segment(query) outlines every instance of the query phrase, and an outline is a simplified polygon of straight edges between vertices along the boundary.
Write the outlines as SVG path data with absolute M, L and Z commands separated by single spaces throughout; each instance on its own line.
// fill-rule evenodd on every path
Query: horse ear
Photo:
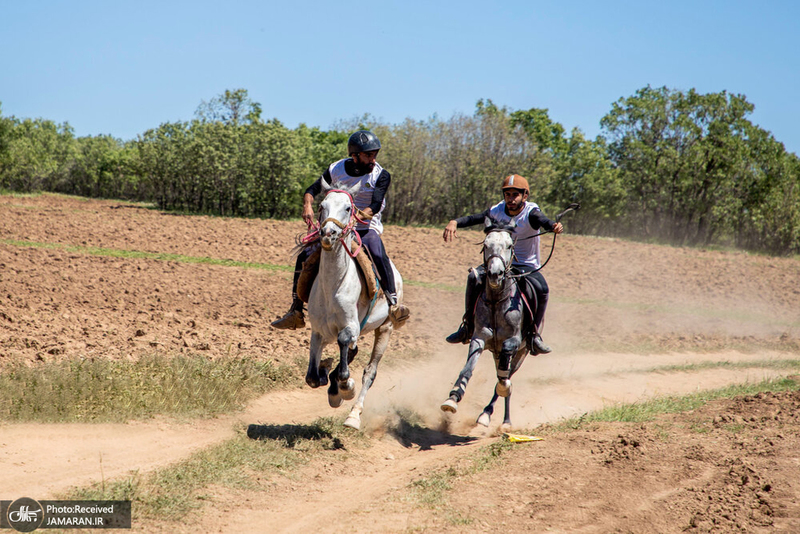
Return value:
M 348 189 L 347 190 L 350 194 L 354 198 L 362 186 L 362 182 L 358 181 L 355 185 Z
M 487 233 L 491 228 L 495 226 L 495 221 L 490 216 L 486 216 L 484 222 L 484 232 Z
M 323 194 L 324 193 L 328 193 L 327 192 L 334 188 L 334 186 L 328 183 L 324 178 L 320 178 L 321 185 Z

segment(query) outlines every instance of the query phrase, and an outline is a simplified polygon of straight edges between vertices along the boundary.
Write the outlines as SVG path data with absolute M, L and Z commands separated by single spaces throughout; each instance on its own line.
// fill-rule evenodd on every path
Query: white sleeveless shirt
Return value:
M 490 216 L 499 222 L 507 224 L 514 220 L 517 225 L 512 234 L 516 241 L 514 249 L 515 255 L 513 265 L 519 265 L 531 267 L 537 270 L 540 266 L 540 246 L 539 237 L 529 237 L 535 235 L 542 231 L 542 229 L 535 229 L 530 225 L 529 218 L 531 211 L 539 209 L 538 205 L 532 202 L 526 202 L 520 213 L 512 217 L 507 214 L 505 208 L 505 202 L 501 201 L 490 209 Z
M 383 169 L 380 165 L 376 162 L 372 171 L 365 175 L 356 177 L 348 175 L 345 170 L 345 162 L 349 158 L 345 158 L 330 165 L 328 170 L 331 177 L 332 184 L 338 183 L 348 188 L 353 186 L 358 183 L 361 183 L 361 187 L 353 199 L 356 207 L 363 210 L 370 206 L 374 190 L 378 179 Z M 383 228 L 381 221 L 381 213 L 385 206 L 385 197 L 379 211 L 373 215 L 372 219 L 366 224 L 357 223 L 356 229 L 361 230 L 369 228 L 375 230 L 378 234 L 382 234 Z

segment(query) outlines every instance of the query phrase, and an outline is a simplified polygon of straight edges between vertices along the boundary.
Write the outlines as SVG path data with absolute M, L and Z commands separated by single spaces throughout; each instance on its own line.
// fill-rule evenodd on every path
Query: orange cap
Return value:
M 523 191 L 529 194 L 529 186 L 527 180 L 523 177 L 517 174 L 513 174 L 508 176 L 504 179 L 502 188 L 503 190 L 510 189 L 515 189 Z

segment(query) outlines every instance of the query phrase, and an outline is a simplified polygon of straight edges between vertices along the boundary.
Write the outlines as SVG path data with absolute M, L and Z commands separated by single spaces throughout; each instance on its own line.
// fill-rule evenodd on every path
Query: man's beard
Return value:
M 360 164 L 354 161 L 354 170 L 356 171 L 357 175 L 361 175 L 369 173 L 374 169 L 375 163 Z

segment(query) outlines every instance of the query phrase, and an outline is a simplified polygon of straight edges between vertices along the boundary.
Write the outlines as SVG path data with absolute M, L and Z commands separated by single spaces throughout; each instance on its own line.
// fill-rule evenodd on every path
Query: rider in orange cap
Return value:
M 525 334 L 529 349 L 532 354 L 543 354 L 551 352 L 551 348 L 543 342 L 540 334 L 549 295 L 549 289 L 546 281 L 540 271 L 541 260 L 538 234 L 543 231 L 551 231 L 558 235 L 563 232 L 563 224 L 551 220 L 544 215 L 537 204 L 528 201 L 529 195 L 529 185 L 525 178 L 515 173 L 504 178 L 502 187 L 504 200 L 483 212 L 452 220 L 446 225 L 443 236 L 445 242 L 453 241 L 457 234 L 457 228 L 461 228 L 484 223 L 486 216 L 490 217 L 501 223 L 515 222 L 516 226 L 512 233 L 515 240 L 513 270 L 517 274 L 527 273 L 522 279 L 528 282 L 521 285 L 530 303 L 537 303 L 530 331 Z M 483 287 L 484 266 L 470 270 L 466 293 L 466 309 L 461 326 L 456 332 L 447 337 L 449 343 L 468 343 L 472 336 L 475 305 Z

